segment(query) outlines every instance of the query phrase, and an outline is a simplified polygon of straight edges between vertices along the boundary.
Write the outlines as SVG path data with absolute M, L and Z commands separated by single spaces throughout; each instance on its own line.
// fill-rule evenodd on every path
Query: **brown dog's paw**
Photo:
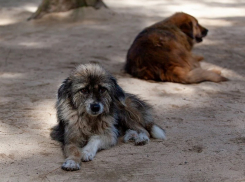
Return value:
M 218 82 L 228 81 L 229 79 L 225 77 L 221 76 L 221 70 L 217 69 L 211 69 L 213 70 L 209 70 L 212 71 L 214 74 L 215 72 L 215 80 L 213 81 Z
M 221 76 L 221 81 L 229 81 L 229 79 L 225 77 Z
M 217 69 L 212 69 L 211 71 L 220 75 L 221 75 L 221 70 Z
M 220 75 L 221 74 L 215 74 L 217 75 L 213 78 L 214 80 L 212 81 L 217 82 L 222 82 L 230 80 L 229 79 Z
M 204 58 L 203 56 L 199 56 L 195 55 L 193 56 L 195 60 L 199 62 L 205 59 Z

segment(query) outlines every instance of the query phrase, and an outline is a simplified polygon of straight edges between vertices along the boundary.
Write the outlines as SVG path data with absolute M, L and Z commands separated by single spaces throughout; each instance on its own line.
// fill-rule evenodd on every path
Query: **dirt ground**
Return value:
M 90 8 L 46 16 L 41 20 L 29 22 L 25 21 L 37 7 L 41 0 L 22 0 L 16 1 L 0 0 L 0 115 L 0 182 L 35 181 L 84 181 L 89 182 L 102 181 L 113 182 L 130 181 L 193 182 L 240 182 L 245 181 L 245 3 L 241 0 L 212 1 L 208 0 L 197 1 L 193 0 L 104 0 L 110 8 L 97 11 Z M 64 160 L 62 152 L 58 143 L 49 138 L 50 128 L 56 124 L 56 118 L 54 106 L 58 87 L 76 65 L 90 62 L 98 62 L 111 72 L 117 77 L 120 84 L 126 91 L 136 94 L 145 99 L 155 107 L 155 122 L 167 130 L 167 141 L 152 140 L 146 146 L 135 146 L 131 143 L 126 144 L 119 141 L 118 145 L 110 149 L 99 152 L 93 161 L 82 164 L 81 170 L 74 172 L 63 171 L 60 167 Z M 228 77 L 230 81 L 218 84 L 209 82 L 199 84 L 187 85 L 165 82 L 166 83 L 149 82 L 133 78 L 122 71 L 127 50 L 135 37 L 143 28 L 172 14 L 177 11 L 181 11 L 191 14 L 197 18 L 201 24 L 209 29 L 209 34 L 203 42 L 195 47 L 194 52 L 205 57 L 204 68 L 219 68 L 224 76 Z

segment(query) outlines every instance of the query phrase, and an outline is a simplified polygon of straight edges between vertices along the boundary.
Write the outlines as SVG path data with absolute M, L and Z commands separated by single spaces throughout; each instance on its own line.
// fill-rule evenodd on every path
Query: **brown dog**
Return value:
M 197 83 L 205 81 L 221 82 L 227 80 L 227 78 L 221 76 L 220 71 L 214 70 L 205 70 L 201 68 L 199 62 L 204 58 L 200 56 L 196 56 L 191 53 L 191 50 L 194 44 L 202 41 L 202 38 L 206 36 L 208 31 L 206 28 L 202 27 L 194 17 L 185 13 L 176 13 L 170 17 L 143 30 L 136 38 L 128 51 L 125 71 L 135 77 L 148 80 L 165 81 L 184 83 Z

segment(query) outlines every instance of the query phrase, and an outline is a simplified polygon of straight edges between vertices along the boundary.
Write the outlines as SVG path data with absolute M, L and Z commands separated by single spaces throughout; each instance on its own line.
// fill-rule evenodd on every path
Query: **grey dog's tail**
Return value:
M 152 138 L 161 139 L 165 140 L 166 139 L 165 130 L 158 126 L 159 125 L 153 124 L 150 129 L 150 131 L 149 131 Z

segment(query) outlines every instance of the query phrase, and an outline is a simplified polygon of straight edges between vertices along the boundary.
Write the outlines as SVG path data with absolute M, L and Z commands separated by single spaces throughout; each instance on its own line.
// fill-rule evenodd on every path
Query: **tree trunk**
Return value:
M 36 19 L 40 18 L 44 15 L 48 13 L 57 12 L 63 12 L 82 7 L 86 7 L 90 6 L 95 8 L 96 9 L 103 7 L 107 8 L 106 4 L 102 1 L 104 0 L 43 0 L 41 4 L 39 6 L 35 13 L 34 13 L 26 20 Z

